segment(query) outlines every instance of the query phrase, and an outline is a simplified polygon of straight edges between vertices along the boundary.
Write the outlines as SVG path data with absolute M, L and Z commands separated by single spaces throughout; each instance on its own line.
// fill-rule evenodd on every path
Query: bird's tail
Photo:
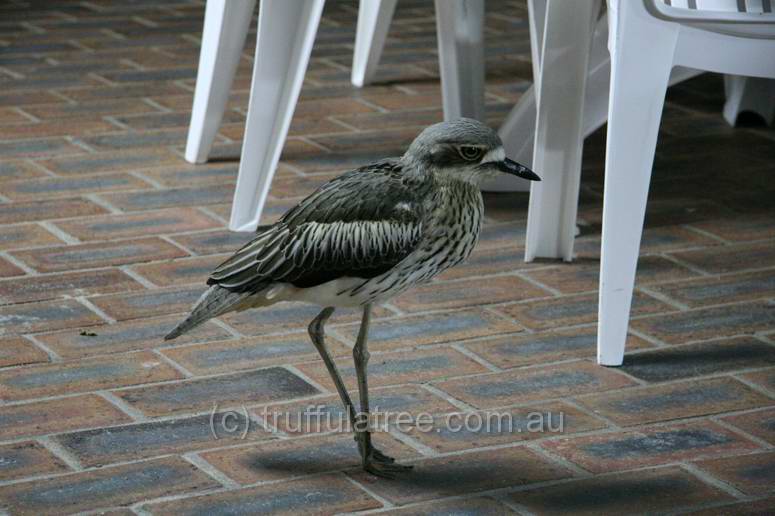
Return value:
M 246 300 L 247 294 L 241 293 L 236 293 L 214 284 L 200 298 L 193 307 L 189 315 L 164 337 L 164 340 L 171 340 L 189 331 L 210 319 L 234 309 L 241 303 Z

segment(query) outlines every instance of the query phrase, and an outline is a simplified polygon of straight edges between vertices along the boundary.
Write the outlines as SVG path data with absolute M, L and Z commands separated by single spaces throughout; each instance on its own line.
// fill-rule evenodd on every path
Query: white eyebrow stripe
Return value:
M 504 160 L 506 156 L 505 154 L 505 150 L 502 146 L 495 149 L 489 151 L 485 154 L 480 162 L 481 163 L 499 162 Z

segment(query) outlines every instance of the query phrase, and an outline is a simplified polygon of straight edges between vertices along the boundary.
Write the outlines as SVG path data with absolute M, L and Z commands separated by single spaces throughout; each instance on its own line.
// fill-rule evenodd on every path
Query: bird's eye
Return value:
M 479 147 L 473 146 L 461 146 L 457 148 L 460 156 L 464 159 L 468 161 L 474 161 L 480 159 L 483 153 L 483 149 Z

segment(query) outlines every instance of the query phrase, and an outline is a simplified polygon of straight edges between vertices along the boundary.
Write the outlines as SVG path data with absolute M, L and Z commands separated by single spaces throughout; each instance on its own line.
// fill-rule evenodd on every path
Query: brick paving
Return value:
M 208 271 L 250 236 L 226 231 L 244 123 L 255 34 L 251 33 L 210 163 L 193 167 L 182 159 L 197 64 L 204 0 L 49 2 L 9 0 L 0 4 L 0 510 L 13 514 L 56 514 L 90 511 L 124 514 L 389 512 L 399 514 L 611 513 L 616 512 L 759 514 L 775 511 L 775 132 L 750 117 L 734 130 L 721 120 L 722 78 L 706 74 L 669 90 L 656 157 L 626 359 L 623 368 L 601 368 L 594 363 L 605 131 L 597 131 L 585 144 L 576 262 L 522 262 L 527 194 L 488 194 L 483 238 L 470 262 L 376 310 L 372 330 L 372 404 L 385 410 L 432 414 L 434 432 L 394 425 L 374 437 L 380 447 L 416 467 L 404 478 L 386 481 L 361 472 L 353 439 L 327 426 L 300 427 L 298 421 L 311 407 L 335 419 L 343 416 L 338 398 L 304 331 L 316 308 L 293 303 L 222 317 L 169 344 L 161 339 L 200 293 Z M 328 2 L 287 144 L 267 202 L 265 221 L 272 221 L 318 185 L 348 168 L 400 152 L 420 129 L 442 117 L 432 2 L 401 0 L 375 84 L 359 90 L 348 83 L 357 2 Z M 487 111 L 490 124 L 498 125 L 531 81 L 526 9 L 523 1 L 487 1 Z M 351 387 L 355 387 L 349 353 L 357 333 L 357 313 L 342 311 L 331 321 L 330 342 Z M 462 418 L 507 414 L 515 427 L 454 430 L 442 426 L 453 413 Z M 547 425 L 530 430 L 536 413 Z

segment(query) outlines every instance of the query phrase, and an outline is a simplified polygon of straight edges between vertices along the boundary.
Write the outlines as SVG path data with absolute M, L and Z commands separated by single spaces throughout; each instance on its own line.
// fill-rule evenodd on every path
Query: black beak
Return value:
M 497 168 L 502 172 L 520 177 L 532 181 L 541 181 L 540 177 L 528 168 L 506 157 L 504 160 L 497 163 Z

